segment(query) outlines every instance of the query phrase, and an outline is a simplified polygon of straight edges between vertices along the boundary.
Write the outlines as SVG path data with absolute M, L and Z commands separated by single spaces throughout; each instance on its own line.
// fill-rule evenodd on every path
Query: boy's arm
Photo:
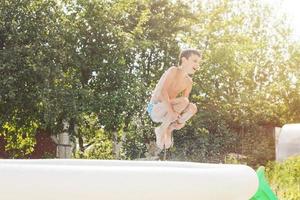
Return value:
M 183 95 L 183 96 L 188 98 L 192 89 L 192 84 L 191 84 L 184 90 Z
M 163 83 L 161 92 L 162 100 L 163 101 L 165 102 L 170 112 L 174 112 L 174 111 L 170 103 L 170 99 L 168 94 L 168 90 L 170 87 L 172 83 L 172 82 L 175 78 L 177 72 L 177 68 L 176 67 L 172 67 L 165 73 L 167 73 L 165 79 Z

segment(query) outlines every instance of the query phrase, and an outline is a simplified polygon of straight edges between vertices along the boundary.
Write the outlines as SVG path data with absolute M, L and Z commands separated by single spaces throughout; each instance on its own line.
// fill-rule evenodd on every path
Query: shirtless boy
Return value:
M 199 67 L 201 57 L 200 53 L 196 50 L 192 49 L 186 49 L 181 52 L 179 56 L 179 63 L 178 67 L 173 66 L 168 69 L 162 76 L 159 81 L 154 90 L 150 101 L 148 105 L 147 110 L 151 118 L 155 122 L 161 122 L 161 125 L 155 128 L 156 140 L 157 146 L 161 149 L 165 148 L 167 149 L 171 147 L 172 143 L 172 130 L 178 130 L 185 126 L 185 122 L 191 118 L 197 111 L 197 108 L 195 104 L 189 102 L 189 95 L 191 91 L 193 82 L 191 77 Z

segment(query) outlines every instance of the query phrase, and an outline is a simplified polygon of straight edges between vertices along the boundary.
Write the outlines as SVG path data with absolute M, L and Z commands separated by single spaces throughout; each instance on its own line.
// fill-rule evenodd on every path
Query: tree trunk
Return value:
M 58 136 L 58 158 L 71 158 L 72 152 L 70 141 L 70 137 L 68 131 L 69 126 L 69 122 L 65 120 L 63 120 L 63 130 Z
M 125 141 L 126 136 L 126 132 L 123 132 L 122 137 L 119 143 L 118 140 L 118 133 L 119 132 L 115 131 L 113 133 L 113 154 L 115 155 L 115 159 L 120 159 L 120 151 L 124 141 Z

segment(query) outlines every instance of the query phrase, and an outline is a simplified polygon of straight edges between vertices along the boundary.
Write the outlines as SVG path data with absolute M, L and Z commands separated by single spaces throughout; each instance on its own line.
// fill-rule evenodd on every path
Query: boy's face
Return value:
M 186 67 L 188 74 L 194 74 L 199 68 L 199 66 L 201 59 L 202 58 L 197 55 L 193 54 L 191 56 L 187 58 L 183 57 L 182 60 L 182 65 Z

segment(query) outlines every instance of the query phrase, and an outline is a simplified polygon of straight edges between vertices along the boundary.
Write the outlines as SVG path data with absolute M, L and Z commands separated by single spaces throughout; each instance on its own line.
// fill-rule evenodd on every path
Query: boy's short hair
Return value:
M 182 50 L 179 55 L 179 65 L 183 64 L 182 63 L 182 60 L 181 60 L 184 56 L 187 60 L 191 55 L 196 55 L 200 57 L 201 57 L 201 55 L 199 51 L 195 49 L 184 49 L 186 50 Z

